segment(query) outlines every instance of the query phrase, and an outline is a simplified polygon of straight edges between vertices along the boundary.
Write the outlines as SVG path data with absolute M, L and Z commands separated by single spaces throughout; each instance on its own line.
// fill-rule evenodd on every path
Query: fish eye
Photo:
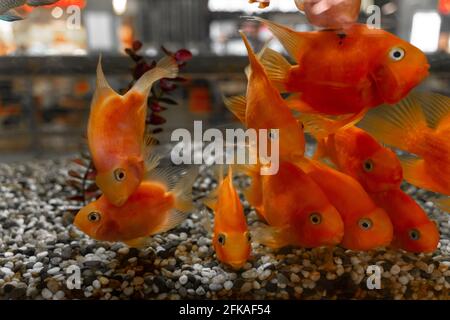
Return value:
M 358 224 L 361 229 L 366 230 L 366 231 L 371 229 L 373 225 L 373 224 L 372 220 L 366 218 L 362 218 L 364 219 L 359 220 Z
M 390 54 L 389 52 L 390 58 L 394 61 L 402 61 L 405 56 L 405 50 L 401 48 L 397 47 L 392 49 L 391 48 Z
M 421 236 L 419 231 L 415 229 L 413 229 L 409 231 L 409 235 L 410 239 L 414 240 L 415 241 L 419 240 Z
M 322 221 L 322 217 L 320 213 L 312 213 L 309 218 L 311 223 L 315 225 L 317 225 L 321 223 Z
M 124 180 L 126 176 L 125 170 L 124 170 L 120 168 L 114 171 L 114 176 L 115 180 L 120 182 Z
M 217 239 L 218 239 L 219 244 L 222 246 L 224 246 L 226 241 L 226 236 L 223 234 L 219 234 Z
M 245 234 L 246 238 L 248 242 L 251 242 L 251 236 L 250 232 L 247 231 Z
M 88 217 L 87 217 L 90 222 L 96 222 L 100 221 L 101 218 L 101 214 L 98 212 L 92 212 L 88 214 Z
M 372 172 L 374 168 L 374 163 L 371 159 L 367 159 L 369 160 L 364 161 L 363 166 L 364 171 L 368 172 Z

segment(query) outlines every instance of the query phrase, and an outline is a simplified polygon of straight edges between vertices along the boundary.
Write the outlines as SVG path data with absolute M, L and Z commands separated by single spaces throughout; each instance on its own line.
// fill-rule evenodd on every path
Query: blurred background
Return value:
M 173 51 L 183 48 L 188 49 L 195 55 L 183 72 L 189 81 L 176 92 L 175 98 L 180 104 L 168 107 L 163 116 L 168 120 L 158 138 L 167 142 L 173 129 L 184 127 L 190 128 L 194 119 L 204 120 L 210 126 L 225 126 L 235 121 L 222 104 L 222 95 L 242 94 L 246 86 L 243 70 L 247 63 L 246 52 L 237 32 L 241 28 L 248 34 L 257 50 L 272 36 L 265 27 L 241 18 L 246 15 L 258 14 L 275 21 L 292 26 L 301 31 L 311 30 L 304 16 L 298 12 L 293 0 L 273 0 L 269 8 L 262 10 L 244 0 L 62 0 L 54 5 L 40 8 L 22 7 L 21 11 L 26 17 L 24 21 L 10 22 L 0 21 L 0 161 L 18 161 L 26 159 L 59 157 L 76 153 L 85 142 L 83 138 L 95 81 L 95 68 L 99 53 L 103 54 L 104 71 L 114 89 L 124 88 L 133 79 L 130 70 L 134 62 L 123 52 L 136 40 L 142 41 L 145 56 L 161 56 L 161 44 Z M 360 21 L 365 23 L 373 11 L 367 10 L 376 4 L 381 10 L 381 27 L 411 42 L 426 52 L 432 67 L 432 74 L 420 88 L 450 95 L 450 0 L 363 0 Z M 278 42 L 272 40 L 271 47 L 282 50 Z

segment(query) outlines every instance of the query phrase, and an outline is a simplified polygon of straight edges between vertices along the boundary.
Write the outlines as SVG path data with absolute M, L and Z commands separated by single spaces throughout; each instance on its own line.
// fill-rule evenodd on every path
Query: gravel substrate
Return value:
M 144 250 L 131 249 L 120 243 L 108 243 L 91 240 L 72 226 L 73 215 L 67 209 L 80 204 L 65 200 L 72 191 L 65 184 L 68 161 L 44 161 L 24 164 L 0 165 L 0 299 L 219 299 L 236 298 L 259 299 L 373 299 L 448 299 L 450 284 L 450 215 L 441 212 L 429 201 L 431 194 L 410 186 L 404 186 L 426 209 L 432 218 L 439 223 L 441 234 L 439 249 L 433 254 L 412 254 L 397 250 L 385 249 L 369 252 L 353 252 L 341 248 L 327 249 L 306 249 L 290 248 L 274 251 L 258 245 L 253 245 L 253 256 L 242 271 L 236 272 L 216 261 L 209 237 L 200 222 L 200 215 L 194 213 L 182 225 L 168 233 L 154 237 L 151 246 Z M 366 268 L 370 265 L 380 265 L 383 271 L 380 290 L 368 290 L 366 284 Z M 69 290 L 67 280 L 71 275 L 67 268 L 79 269 L 81 273 L 81 288 Z M 204 173 L 196 189 L 201 193 L 211 189 L 214 180 Z M 250 224 L 257 223 L 256 215 L 244 201 Z M 245 183 L 244 179 L 238 179 L 241 183 Z

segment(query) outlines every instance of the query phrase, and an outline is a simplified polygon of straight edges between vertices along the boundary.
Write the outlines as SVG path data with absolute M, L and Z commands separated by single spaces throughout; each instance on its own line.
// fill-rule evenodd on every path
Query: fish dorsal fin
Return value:
M 154 68 L 148 71 L 136 81 L 131 90 L 126 94 L 133 92 L 137 92 L 142 94 L 146 99 L 150 93 L 151 88 L 155 82 L 163 78 L 173 78 L 177 77 L 179 69 L 176 60 L 172 57 L 168 56 L 161 59 Z
M 428 127 L 424 114 L 418 100 L 413 96 L 410 95 L 394 106 L 388 105 L 379 107 L 370 111 L 360 123 L 360 127 L 372 134 L 376 139 L 381 141 L 386 144 L 408 151 L 407 149 L 410 141 L 414 141 L 416 137 L 422 134 Z
M 293 59 L 298 63 L 303 49 L 307 44 L 309 40 L 305 33 L 301 33 L 294 30 L 290 28 L 270 21 L 259 17 L 249 17 L 250 20 L 258 21 L 266 25 L 282 44 L 288 52 Z
M 250 78 L 255 71 L 258 74 L 265 74 L 265 72 L 264 68 L 260 62 L 258 58 L 248 40 L 248 39 L 245 34 L 241 31 L 239 31 L 240 34 L 243 40 L 247 50 L 250 63 L 250 65 L 246 71 L 247 78 L 250 79 Z
M 419 100 L 425 114 L 430 125 L 434 129 L 439 129 L 440 124 L 443 119 L 450 115 L 450 98 L 439 94 L 433 93 L 414 93 L 412 96 L 416 97 Z
M 143 144 L 143 151 L 144 159 L 148 159 L 150 160 L 151 155 L 154 150 L 155 146 L 157 146 L 159 142 L 158 141 L 158 140 L 154 138 L 152 134 L 148 133 L 144 135 Z
M 268 77 L 274 85 L 279 91 L 283 93 L 288 91 L 286 87 L 286 80 L 292 67 L 292 65 L 279 53 L 267 47 L 261 51 L 259 55 L 261 64 L 263 65 L 266 71 Z
M 246 124 L 246 112 L 247 104 L 246 97 L 244 96 L 233 96 L 235 97 L 225 98 L 223 99 L 226 107 L 244 124 Z
M 99 101 L 97 101 L 106 97 L 106 96 L 110 96 L 117 95 L 117 94 L 110 86 L 105 76 L 102 66 L 102 57 L 100 54 L 97 66 L 96 77 L 96 88 L 92 104 L 92 108 L 99 107 L 100 107 Z

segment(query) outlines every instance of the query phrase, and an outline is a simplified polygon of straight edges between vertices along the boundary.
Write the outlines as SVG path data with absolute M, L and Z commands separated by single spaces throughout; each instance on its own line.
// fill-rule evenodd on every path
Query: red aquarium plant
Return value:
M 151 89 L 152 93 L 148 99 L 148 106 L 147 131 L 153 134 L 160 133 L 164 129 L 160 126 L 167 122 L 167 119 L 163 117 L 162 113 L 167 109 L 169 105 L 178 105 L 171 95 L 178 87 L 178 84 L 185 82 L 186 79 L 179 77 L 173 79 L 162 79 L 155 84 Z M 70 199 L 75 201 L 79 201 L 85 204 L 99 197 L 101 193 L 95 182 L 96 172 L 89 152 L 82 152 L 78 158 L 72 161 L 77 165 L 77 168 L 68 172 L 69 177 L 67 183 L 77 191 Z M 134 64 L 131 70 L 132 79 L 126 88 L 120 90 L 121 94 L 125 94 L 143 74 L 152 69 L 157 65 L 155 60 L 149 61 L 139 53 L 143 46 L 140 41 L 134 41 L 132 47 L 125 49 L 126 54 L 133 60 Z M 162 46 L 163 53 L 176 59 L 180 69 L 186 66 L 187 62 L 192 59 L 192 53 L 184 48 L 173 53 Z M 157 139 L 153 138 L 152 141 L 158 143 Z

